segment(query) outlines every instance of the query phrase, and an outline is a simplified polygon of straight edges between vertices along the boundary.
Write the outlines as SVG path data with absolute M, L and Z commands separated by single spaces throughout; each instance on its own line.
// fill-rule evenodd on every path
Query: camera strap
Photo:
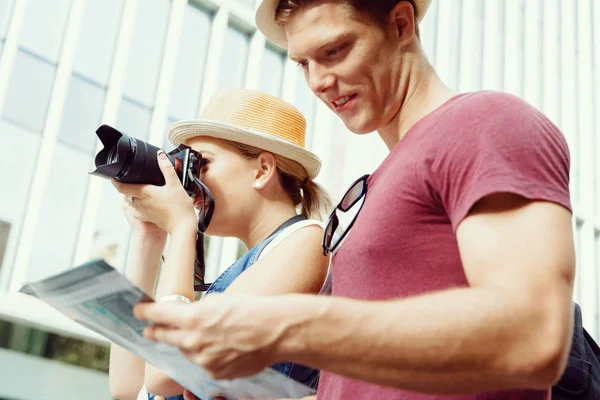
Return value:
M 195 277 L 197 282 L 194 286 L 194 291 L 204 291 L 208 290 L 211 284 L 204 282 L 204 277 L 205 267 L 204 260 L 203 233 L 199 230 L 197 243 L 196 245 L 197 251 L 195 267 Z M 286 221 L 273 231 L 263 242 L 267 242 L 273 239 L 280 232 L 296 223 L 308 219 L 303 215 L 296 215 Z M 200 266 L 198 262 L 202 262 L 201 269 L 202 276 L 199 270 Z M 263 247 L 256 256 L 260 256 L 260 254 L 264 248 Z
M 198 230 L 196 244 L 196 254 L 194 264 L 194 279 L 195 277 L 194 291 L 201 292 L 207 291 L 211 284 L 204 283 L 204 279 L 206 266 L 205 265 L 204 242 L 204 233 L 208 227 L 212 218 L 214 211 L 214 199 L 210 190 L 200 180 L 192 174 L 189 175 L 198 188 L 198 195 L 203 197 L 202 208 L 199 212 L 198 225 Z

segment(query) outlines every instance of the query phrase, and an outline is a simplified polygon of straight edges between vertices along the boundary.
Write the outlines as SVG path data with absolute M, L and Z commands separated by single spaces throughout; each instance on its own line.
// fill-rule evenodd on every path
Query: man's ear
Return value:
M 398 42 L 400 46 L 404 48 L 411 44 L 415 36 L 416 28 L 415 12 L 412 5 L 409 1 L 399 1 L 390 12 L 388 15 L 388 22 L 390 25 L 391 32 L 393 36 Z
M 267 185 L 276 175 L 277 165 L 274 155 L 268 152 L 263 152 L 256 158 L 257 166 L 255 177 L 255 181 L 260 183 L 259 187 L 263 187 Z

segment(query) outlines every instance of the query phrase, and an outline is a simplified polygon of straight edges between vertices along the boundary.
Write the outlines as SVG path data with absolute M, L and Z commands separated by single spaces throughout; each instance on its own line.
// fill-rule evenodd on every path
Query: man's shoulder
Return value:
M 540 111 L 522 99 L 512 94 L 497 91 L 484 90 L 475 92 L 463 93 L 456 95 L 429 116 L 426 123 L 419 125 L 421 130 L 428 131 L 430 135 L 436 136 L 436 141 L 454 141 L 458 139 L 473 136 L 473 139 L 489 135 L 504 134 L 508 131 L 518 130 L 519 126 L 526 125 L 534 125 L 533 121 L 547 120 Z
M 471 138 L 485 140 L 497 138 L 506 141 L 515 140 L 519 141 L 531 139 L 535 137 L 541 138 L 551 136 L 557 137 L 562 136 L 559 129 L 539 110 L 524 100 L 514 95 L 502 92 L 485 90 L 462 95 L 448 109 L 443 120 L 439 125 L 448 127 L 453 132 L 449 132 L 448 139 L 453 140 L 459 137 L 463 139 Z
M 512 114 L 526 115 L 528 113 L 532 115 L 537 115 L 541 113 L 538 110 L 524 100 L 512 94 L 497 91 L 485 90 L 473 92 L 460 95 L 458 99 L 449 109 L 449 113 L 456 114 L 463 114 L 471 116 L 478 115 L 485 117 L 484 119 L 488 119 L 501 116 L 505 120 Z

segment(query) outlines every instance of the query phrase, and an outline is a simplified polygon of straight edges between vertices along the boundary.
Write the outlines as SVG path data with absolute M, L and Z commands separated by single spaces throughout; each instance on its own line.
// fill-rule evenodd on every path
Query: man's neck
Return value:
M 407 88 L 398 113 L 388 125 L 378 130 L 378 133 L 390 151 L 405 135 L 417 122 L 439 107 L 451 98 L 454 94 L 440 79 L 433 68 L 424 57 L 415 61 L 417 64 L 412 66 L 411 76 L 408 80 Z

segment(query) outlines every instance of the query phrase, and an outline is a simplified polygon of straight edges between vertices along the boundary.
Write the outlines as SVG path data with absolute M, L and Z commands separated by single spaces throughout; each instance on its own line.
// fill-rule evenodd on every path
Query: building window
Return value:
M 524 84 L 524 5 L 523 0 L 517 0 L 510 4 L 511 10 L 506 12 L 504 24 L 505 28 L 505 45 L 504 68 L 504 90 L 522 98 L 524 94 L 523 88 Z
M 2 196 L 2 207 L 0 207 L 0 218 L 11 224 L 12 235 L 19 235 L 30 189 L 30 183 L 34 172 L 41 135 L 44 127 L 55 78 L 57 61 L 59 56 L 71 2 L 67 0 L 48 2 L 44 0 L 29 0 L 27 5 L 19 38 L 19 49 L 15 58 L 15 64 L 8 84 L 0 129 L 0 149 L 20 149 L 20 151 L 6 151 L 1 163 L 0 182 L 12 189 Z M 0 0 L 0 37 L 3 42 L 8 26 L 8 18 L 12 12 L 14 1 Z M 18 239 L 6 244 L 3 266 L 11 265 Z
M 254 10 L 255 0 L 234 0 L 236 1 L 242 5 L 252 10 Z
M 57 0 L 53 1 L 41 0 L 28 0 L 22 27 L 20 34 L 20 39 L 19 43 L 21 47 L 53 63 L 57 63 L 59 58 L 62 42 L 71 5 L 71 0 Z
M 66 145 L 87 154 L 90 162 L 98 141 L 94 133 L 100 122 L 104 105 L 106 92 L 103 88 L 86 78 L 73 75 L 69 87 L 66 99 L 63 117 L 59 134 L 59 143 Z
M 15 64 L 7 92 L 2 118 L 33 132 L 41 133 L 44 126 L 54 81 L 56 69 L 54 65 L 34 54 L 20 50 L 16 56 Z
M 503 86 L 504 48 L 504 28 L 505 2 L 497 0 L 498 1 L 489 1 L 484 4 L 483 45 L 482 88 L 489 90 L 501 90 Z
M 170 13 L 170 2 L 163 0 L 145 0 L 143 6 L 138 7 L 123 85 L 123 92 L 115 127 L 128 135 L 147 141 L 152 116 Z M 100 257 L 117 268 L 121 268 L 129 243 L 129 227 L 122 211 L 123 196 L 118 193 L 109 181 L 104 181 L 99 209 L 97 213 L 91 258 Z
M 23 151 L 5 151 L 0 161 L 0 181 L 3 187 L 11 189 L 3 191 L 0 211 L 0 218 L 10 224 L 13 237 L 19 234 L 30 190 L 30 184 L 34 171 L 40 140 L 40 135 L 1 119 L 0 124 L 0 149 L 19 149 Z M 5 249 L 5 255 L 2 261 L 3 270 L 12 264 L 12 257 L 18 241 L 12 240 Z
M 124 0 L 86 0 L 84 13 L 78 40 L 78 44 L 73 63 L 73 72 L 80 76 L 86 77 L 103 88 L 108 84 L 117 41 L 120 22 L 124 4 Z
M 218 79 L 218 89 L 233 88 L 240 88 L 244 87 L 245 76 L 249 49 L 249 35 L 230 26 L 227 31 L 223 46 L 220 67 L 221 72 Z
M 90 155 L 62 143 L 58 143 L 56 147 L 47 186 L 41 208 L 41 212 L 35 229 L 34 250 L 31 255 L 26 277 L 26 281 L 37 280 L 71 268 L 80 222 L 80 217 L 85 199 L 88 177 L 87 170 L 90 164 Z
M 260 73 L 259 89 L 274 96 L 279 97 L 281 96 L 282 84 L 286 55 L 274 49 L 268 44 L 263 51 Z
M 9 222 L 1 220 L 0 221 L 0 270 L 1 272 L 2 263 L 5 253 L 8 242 L 8 240 L 10 229 L 11 226 Z
M 144 0 L 144 4 L 137 8 L 137 15 L 131 43 L 125 77 L 123 84 L 123 90 L 124 96 L 150 109 L 154 106 L 156 92 L 170 13 L 170 2 L 163 0 Z
M 296 86 L 294 102 L 294 106 L 300 110 L 306 119 L 307 122 L 306 148 L 310 150 L 312 146 L 313 131 L 315 127 L 315 119 L 317 98 L 308 85 L 304 75 L 304 71 L 299 67 L 296 79 Z
M 87 173 L 90 168 L 97 142 L 94 132 L 100 123 L 102 114 L 113 55 L 115 49 L 119 22 L 123 4 L 122 0 L 91 0 L 87 2 L 74 60 L 74 71 L 69 85 L 58 139 L 53 158 L 48 184 L 35 234 L 36 251 L 32 253 L 26 280 L 37 279 L 69 269 L 72 265 L 80 224 L 80 217 L 84 207 L 89 176 Z
M 431 4 L 429 9 L 419 27 L 420 31 L 420 41 L 423 49 L 429 61 L 433 65 L 435 65 L 436 59 L 436 51 L 438 23 L 438 10 L 439 2 L 436 1 Z
M 458 51 L 460 64 L 458 69 L 459 79 L 459 92 L 465 92 L 479 90 L 481 87 L 481 78 L 483 42 L 483 11 L 484 3 L 479 0 L 463 0 L 463 4 L 461 22 L 462 20 L 460 36 L 461 43 Z
M 207 52 L 210 39 L 211 23 L 211 15 L 192 4 L 188 4 L 184 15 L 179 44 L 168 109 L 168 120 L 169 124 L 180 120 L 197 118 L 200 106 L 204 75 L 207 59 Z M 168 141 L 167 135 L 165 135 L 165 147 L 169 148 L 171 145 Z
M 560 54 L 561 68 L 559 80 L 561 85 L 559 98 L 561 118 L 559 125 L 567 140 L 571 157 L 571 171 L 570 178 L 571 199 L 575 208 L 579 208 L 581 199 L 580 192 L 580 152 L 578 131 L 581 125 L 578 118 L 579 100 L 577 59 L 578 43 L 576 31 L 577 23 L 577 10 L 576 3 L 561 2 L 560 9 Z
M 439 0 L 439 11 L 437 29 L 437 44 L 435 64 L 441 79 L 453 90 L 458 90 L 459 70 L 459 58 L 456 54 L 460 54 L 461 31 L 462 27 L 461 21 L 462 17 L 462 0 Z
M 13 8 L 15 0 L 0 0 L 0 54 L 1 56 L 6 37 Z

